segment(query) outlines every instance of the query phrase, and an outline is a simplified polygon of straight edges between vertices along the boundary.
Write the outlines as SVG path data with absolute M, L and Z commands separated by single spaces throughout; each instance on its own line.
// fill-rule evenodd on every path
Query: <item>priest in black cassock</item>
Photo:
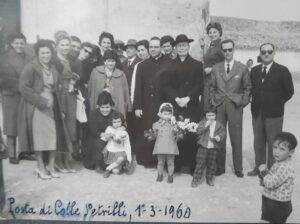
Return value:
M 189 50 L 190 48 L 189 43 L 193 41 L 183 34 L 179 34 L 176 38 L 175 42 L 173 44 L 177 51 L 177 58 L 173 60 L 165 77 L 165 97 L 174 107 L 174 113 L 177 120 L 181 117 L 184 118 L 189 118 L 191 122 L 199 122 L 203 112 L 199 102 L 199 96 L 201 96 L 203 92 L 203 68 L 202 63 L 192 58 L 189 54 Z M 191 133 L 187 133 L 183 140 L 179 141 L 178 144 L 180 154 L 175 160 L 175 168 L 178 172 L 183 166 L 189 168 L 188 172 L 194 173 L 193 172 L 195 166 L 197 149 L 196 144 L 196 136 Z
M 138 120 L 139 127 L 136 145 L 137 155 L 137 162 L 142 165 L 146 168 L 153 168 L 156 164 L 156 158 L 152 155 L 154 144 L 154 142 L 149 142 L 144 136 L 144 131 L 152 128 L 153 123 L 159 119 L 157 115 L 160 105 L 163 101 L 162 97 L 164 88 L 163 87 L 163 81 L 162 76 L 164 75 L 171 60 L 168 56 L 163 56 L 161 52 L 161 48 L 160 39 L 157 37 L 152 37 L 149 43 L 149 52 L 151 57 L 145 60 L 139 64 L 137 68 L 133 107 L 135 110 L 135 114 Z

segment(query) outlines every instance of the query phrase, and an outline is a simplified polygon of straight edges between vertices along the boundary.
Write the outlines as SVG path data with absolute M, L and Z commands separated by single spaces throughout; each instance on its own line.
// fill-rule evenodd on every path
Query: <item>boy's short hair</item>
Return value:
M 279 132 L 281 133 L 277 134 L 274 140 L 274 142 L 276 141 L 283 142 L 285 141 L 289 143 L 289 146 L 288 146 L 290 150 L 294 150 L 296 148 L 297 144 L 297 140 L 295 136 L 291 133 L 287 132 Z
M 216 107 L 212 106 L 207 107 L 204 111 L 204 114 L 210 113 L 214 113 L 217 114 L 217 110 Z

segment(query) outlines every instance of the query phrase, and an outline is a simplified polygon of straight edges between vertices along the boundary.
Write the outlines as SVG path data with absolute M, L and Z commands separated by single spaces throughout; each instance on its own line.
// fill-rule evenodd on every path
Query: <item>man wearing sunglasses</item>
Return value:
M 260 46 L 260 52 L 261 64 L 254 67 L 251 71 L 252 91 L 251 89 L 252 98 L 251 107 L 254 138 L 255 166 L 254 170 L 248 173 L 248 176 L 255 176 L 259 174 L 258 167 L 262 164 L 266 164 L 269 169 L 274 162 L 273 152 L 272 148 L 274 138 L 278 133 L 282 131 L 284 110 L 284 104 L 291 98 L 294 93 L 294 88 L 291 75 L 288 68 L 275 62 L 274 63 L 275 47 L 272 43 L 265 43 Z M 266 145 L 268 146 L 266 151 Z
M 210 88 L 210 100 L 213 106 L 217 107 L 217 120 L 223 124 L 225 128 L 228 122 L 229 134 L 232 147 L 233 163 L 236 176 L 240 178 L 244 176 L 243 172 L 242 157 L 242 132 L 243 108 L 249 103 L 250 97 L 251 82 L 249 72 L 246 65 L 234 60 L 234 43 L 232 39 L 229 39 L 222 41 L 221 46 L 225 61 L 218 63 L 212 67 L 212 84 Z M 225 171 L 226 151 L 226 139 L 222 142 L 222 146 L 217 153 L 217 167 L 216 176 L 222 175 Z

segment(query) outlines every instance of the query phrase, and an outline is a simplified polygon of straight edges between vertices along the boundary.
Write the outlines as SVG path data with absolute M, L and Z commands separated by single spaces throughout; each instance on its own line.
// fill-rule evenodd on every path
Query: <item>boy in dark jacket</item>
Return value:
M 197 138 L 198 151 L 196 157 L 196 167 L 194 172 L 193 179 L 191 185 L 194 188 L 198 186 L 201 178 L 206 167 L 206 178 L 208 186 L 214 186 L 214 176 L 216 169 L 216 160 L 217 150 L 221 147 L 220 144 L 224 139 L 226 135 L 226 131 L 224 127 L 221 123 L 216 120 L 216 109 L 213 107 L 209 107 L 205 112 L 205 119 L 201 120 L 199 124 L 196 132 Z

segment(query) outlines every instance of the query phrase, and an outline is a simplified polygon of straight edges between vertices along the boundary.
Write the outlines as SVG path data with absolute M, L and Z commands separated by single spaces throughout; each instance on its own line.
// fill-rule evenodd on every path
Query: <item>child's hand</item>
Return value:
M 101 139 L 108 141 L 108 139 L 112 137 L 112 134 L 106 133 L 101 133 L 100 136 Z
M 205 127 L 207 127 L 211 125 L 212 124 L 211 120 L 207 120 L 205 124 Z
M 214 138 L 216 142 L 220 142 L 220 140 L 221 140 L 219 136 L 215 136 Z
M 258 168 L 261 173 L 262 171 L 267 169 L 266 165 L 265 164 L 261 164 Z

